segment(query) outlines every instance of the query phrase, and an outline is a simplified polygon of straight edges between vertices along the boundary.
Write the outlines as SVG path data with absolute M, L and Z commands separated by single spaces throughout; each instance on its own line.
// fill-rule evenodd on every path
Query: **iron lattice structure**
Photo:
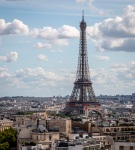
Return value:
M 87 48 L 86 35 L 86 28 L 87 26 L 85 21 L 84 20 L 84 16 L 80 24 L 80 45 L 79 50 L 78 65 L 77 70 L 76 81 L 75 81 L 73 90 L 71 96 L 70 101 L 78 101 L 83 102 L 96 101 L 96 98 L 92 87 L 92 83 L 90 79 L 89 67 L 88 62 Z
M 80 23 L 80 41 L 79 52 L 78 63 L 76 79 L 74 83 L 74 87 L 70 98 L 66 105 L 66 111 L 71 112 L 75 110 L 76 110 L 80 113 L 78 114 L 83 114 L 84 112 L 84 106 L 86 109 L 86 106 L 90 107 L 90 105 L 96 105 L 100 106 L 101 105 L 97 102 L 95 94 L 93 89 L 92 84 L 90 77 L 89 67 L 88 62 L 87 47 L 86 32 L 86 28 L 87 26 L 85 21 L 84 20 L 84 14 L 82 17 L 82 21 Z

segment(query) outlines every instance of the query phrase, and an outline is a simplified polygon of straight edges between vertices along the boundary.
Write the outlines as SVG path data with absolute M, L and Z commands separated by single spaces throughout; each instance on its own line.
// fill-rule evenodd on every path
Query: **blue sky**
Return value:
M 135 4 L 134 0 L 115 0 L 111 1 L 105 0 L 31 0 L 0 0 L 0 96 L 45 96 L 70 95 L 72 91 L 75 79 L 78 60 L 79 46 L 79 24 L 82 18 L 82 9 L 85 13 L 85 20 L 87 23 L 87 46 L 89 63 L 91 80 L 92 80 L 94 90 L 96 95 L 104 94 L 108 95 L 125 94 L 131 94 L 135 92 L 135 14 Z

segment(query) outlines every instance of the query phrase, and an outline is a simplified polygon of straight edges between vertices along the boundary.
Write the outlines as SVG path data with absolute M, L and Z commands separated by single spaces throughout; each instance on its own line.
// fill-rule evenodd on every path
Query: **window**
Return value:
M 51 148 L 51 144 L 49 144 L 49 148 Z
M 51 142 L 51 135 L 49 135 L 49 139 Z
M 106 132 L 109 132 L 109 129 L 106 129 Z
M 124 146 L 120 146 L 119 149 L 120 150 L 124 150 Z

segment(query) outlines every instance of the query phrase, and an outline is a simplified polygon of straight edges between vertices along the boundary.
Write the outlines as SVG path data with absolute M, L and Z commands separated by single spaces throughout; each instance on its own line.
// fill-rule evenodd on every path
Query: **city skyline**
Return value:
M 131 94 L 135 92 L 135 38 L 135 4 L 133 0 L 128 1 L 124 0 L 109 2 L 106 0 L 68 0 L 64 2 L 61 0 L 43 1 L 45 0 L 1 0 L 0 5 L 0 74 L 0 86 L 1 84 L 0 96 L 38 96 L 69 95 L 71 94 L 76 75 L 78 61 L 79 47 L 79 25 L 82 19 L 82 10 L 84 10 L 85 16 L 84 18 L 87 24 L 87 43 L 88 57 L 91 79 L 96 96 L 103 94 L 111 95 L 122 94 Z

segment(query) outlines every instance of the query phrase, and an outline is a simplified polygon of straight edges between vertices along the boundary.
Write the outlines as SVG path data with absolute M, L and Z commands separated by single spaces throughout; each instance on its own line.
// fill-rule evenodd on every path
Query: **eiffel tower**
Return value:
M 68 114 L 76 113 L 79 115 L 84 115 L 88 116 L 89 112 L 94 111 L 100 113 L 101 113 L 101 106 L 99 102 L 97 100 L 93 89 L 92 84 L 90 77 L 88 61 L 87 49 L 86 32 L 86 28 L 87 26 L 85 21 L 84 20 L 84 13 L 83 11 L 82 20 L 80 23 L 80 39 L 79 52 L 78 63 L 76 79 L 74 83 L 74 87 L 71 95 L 69 100 L 66 104 L 65 112 Z

